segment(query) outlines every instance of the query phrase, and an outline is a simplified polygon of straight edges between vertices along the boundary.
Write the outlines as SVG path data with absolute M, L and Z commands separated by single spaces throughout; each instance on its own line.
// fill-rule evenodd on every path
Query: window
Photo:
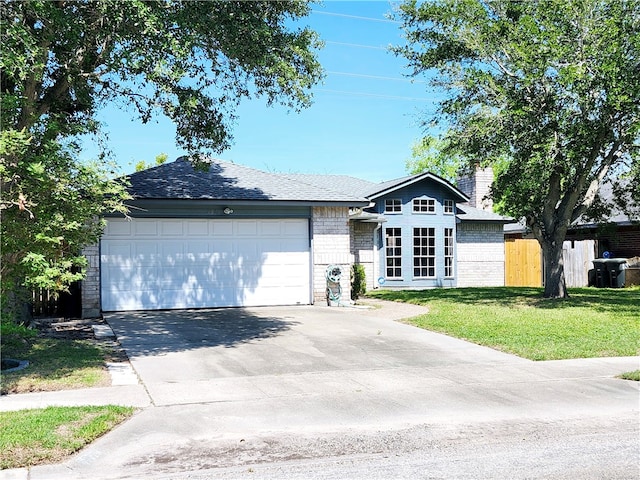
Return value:
M 444 228 L 444 259 L 445 277 L 454 277 L 454 241 L 453 228 Z
M 385 202 L 385 208 L 384 213 L 401 213 L 401 211 L 402 203 L 400 199 L 386 199 Z
M 443 205 L 444 210 L 444 214 L 454 214 L 455 212 L 455 205 L 453 200 L 449 199 L 445 199 Z
M 419 278 L 431 278 L 435 277 L 435 262 L 436 258 L 435 243 L 435 228 L 431 227 L 427 228 L 413 228 L 413 257 L 414 277 Z
M 386 278 L 402 278 L 402 264 L 401 257 L 402 253 L 401 236 L 401 228 L 385 228 L 385 245 L 386 267 Z
M 435 213 L 435 199 L 413 199 L 413 213 Z

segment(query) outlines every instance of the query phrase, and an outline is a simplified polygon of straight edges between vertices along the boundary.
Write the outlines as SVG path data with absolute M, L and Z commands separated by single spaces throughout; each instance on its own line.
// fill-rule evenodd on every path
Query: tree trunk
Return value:
M 544 298 L 568 298 L 568 294 L 565 281 L 563 255 L 563 242 L 561 238 L 558 240 L 540 242 L 542 248 L 544 263 Z

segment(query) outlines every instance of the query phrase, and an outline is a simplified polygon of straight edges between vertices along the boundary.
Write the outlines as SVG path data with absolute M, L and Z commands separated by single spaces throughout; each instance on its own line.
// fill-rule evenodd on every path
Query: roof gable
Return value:
M 366 197 L 373 200 L 382 196 L 387 195 L 405 187 L 424 181 L 432 181 L 440 185 L 446 190 L 448 190 L 456 202 L 466 202 L 470 200 L 465 194 L 449 182 L 442 178 L 429 172 L 425 172 L 377 184 L 364 194 Z

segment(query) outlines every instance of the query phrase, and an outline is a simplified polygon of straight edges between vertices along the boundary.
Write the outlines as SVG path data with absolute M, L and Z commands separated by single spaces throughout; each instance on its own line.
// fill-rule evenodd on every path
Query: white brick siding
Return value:
M 457 287 L 496 286 L 505 286 L 505 262 L 503 225 L 499 223 L 492 224 L 486 223 L 463 222 L 457 225 L 457 258 L 458 278 Z
M 374 232 L 377 225 L 376 223 L 351 222 L 350 228 L 351 234 L 351 262 L 357 264 L 363 265 L 365 270 L 366 284 L 367 291 L 374 289 L 374 279 L 377 278 L 377 272 L 375 256 L 374 237 Z
M 350 299 L 350 267 L 351 263 L 348 207 L 313 207 L 312 213 L 313 251 L 313 297 L 314 303 L 327 303 L 327 289 L 326 270 L 329 265 L 340 265 L 342 272 L 340 285 L 342 290 L 342 300 L 347 303 Z

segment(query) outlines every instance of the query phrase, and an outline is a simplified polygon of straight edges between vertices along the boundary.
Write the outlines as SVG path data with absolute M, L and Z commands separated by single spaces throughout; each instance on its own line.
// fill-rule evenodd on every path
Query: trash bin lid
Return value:
M 627 259 L 625 258 L 611 258 L 607 260 L 607 263 L 615 264 L 619 265 L 627 263 Z

